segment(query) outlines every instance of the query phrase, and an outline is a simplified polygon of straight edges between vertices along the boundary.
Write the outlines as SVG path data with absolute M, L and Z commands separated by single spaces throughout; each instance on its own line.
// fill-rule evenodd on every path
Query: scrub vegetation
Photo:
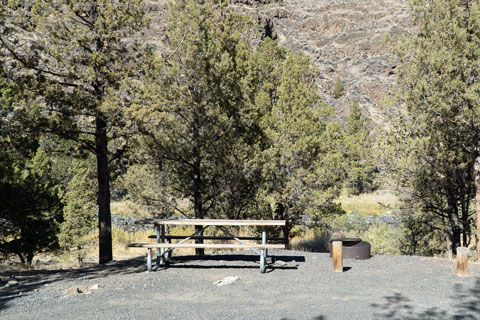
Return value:
M 325 243 L 334 235 L 358 237 L 371 243 L 374 254 L 455 255 L 457 247 L 466 246 L 479 250 L 476 226 L 480 209 L 480 0 L 412 0 L 412 17 L 417 33 L 389 40 L 396 63 L 397 80 L 384 111 L 389 120 L 378 126 L 360 100 L 352 99 L 339 75 L 332 88 L 336 103 L 345 103 L 344 113 L 329 105 L 316 82 L 323 76 L 304 53 L 288 50 L 277 42 L 273 33 L 260 33 L 254 20 L 233 10 L 227 0 L 180 0 L 168 4 L 168 21 L 162 31 L 152 28 L 150 14 L 142 0 L 63 1 L 59 0 L 29 2 L 8 0 L 0 8 L 0 252 L 5 259 L 15 257 L 29 267 L 35 256 L 52 252 L 82 264 L 95 251 L 101 264 L 125 254 L 125 244 L 148 235 L 146 230 L 131 230 L 129 220 L 151 217 L 227 218 L 232 219 L 287 219 L 287 227 L 274 231 L 291 239 L 290 247 L 314 251 L 325 250 Z M 154 46 L 141 39 L 154 29 L 161 33 L 162 46 Z M 246 234 L 256 234 L 257 230 L 240 231 Z

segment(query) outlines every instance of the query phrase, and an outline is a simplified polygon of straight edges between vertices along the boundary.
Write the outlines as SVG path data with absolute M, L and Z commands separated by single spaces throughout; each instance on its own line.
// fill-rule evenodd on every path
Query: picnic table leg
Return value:
M 263 249 L 261 250 L 260 261 L 260 269 L 261 273 L 265 273 L 266 268 L 265 263 L 265 249 Z
M 156 266 L 159 267 L 161 263 L 161 252 L 160 248 L 157 248 L 156 253 L 157 253 L 156 260 Z M 157 243 L 160 243 L 161 237 L 160 231 L 160 227 L 158 224 L 156 228 L 157 229 L 156 240 Z
M 261 250 L 260 261 L 260 269 L 261 273 L 265 273 L 266 267 L 266 262 L 267 252 L 267 248 L 266 250 L 265 248 Z M 266 232 L 267 231 L 262 231 L 262 244 L 265 245 L 267 241 Z
M 165 253 L 167 253 L 166 259 L 169 260 L 171 259 L 173 249 L 169 250 Z M 166 229 L 167 227 L 166 231 L 167 229 L 167 234 L 170 235 L 170 227 L 169 229 L 167 225 Z M 168 241 L 168 243 L 172 243 L 171 238 L 169 238 Z
M 147 266 L 148 271 L 152 271 L 152 249 L 150 248 L 148 248 Z
M 266 231 L 263 231 L 262 234 L 262 244 L 266 245 L 267 243 L 267 236 Z M 265 259 L 268 258 L 268 249 L 265 249 Z
M 162 225 L 161 228 L 161 243 L 165 243 L 165 225 Z M 161 254 L 160 263 L 163 264 L 165 263 L 165 256 L 164 258 L 165 252 L 165 248 L 161 248 Z

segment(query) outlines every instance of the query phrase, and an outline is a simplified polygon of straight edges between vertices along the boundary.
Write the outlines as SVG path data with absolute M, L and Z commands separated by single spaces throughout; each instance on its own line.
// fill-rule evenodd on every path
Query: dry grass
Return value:
M 137 204 L 130 200 L 122 200 L 124 201 L 119 201 L 111 202 L 111 210 L 112 214 L 115 214 L 124 217 L 130 216 L 134 216 L 138 218 L 144 218 L 149 217 L 149 212 L 147 211 L 141 206 Z
M 305 234 L 300 237 L 296 237 L 290 240 L 290 245 L 291 249 L 299 251 L 310 252 L 328 252 L 329 247 L 329 241 L 330 237 L 329 235 L 321 234 L 317 233 L 310 229 L 305 230 Z
M 113 256 L 115 260 L 123 260 L 135 257 L 147 255 L 147 250 L 142 248 L 127 248 L 128 243 L 137 242 L 152 242 L 156 241 L 147 236 L 155 234 L 154 228 L 135 232 L 129 232 L 120 228 L 112 227 Z M 83 267 L 98 263 L 98 231 L 88 234 L 92 244 L 88 250 L 87 255 L 82 266 L 80 266 L 73 255 L 68 252 L 56 255 L 47 254 L 44 258 L 51 261 L 47 264 L 41 263 L 34 268 L 49 269 L 66 269 Z M 297 250 L 309 252 L 324 252 L 328 251 L 328 237 L 316 234 L 313 231 L 307 230 L 304 236 L 292 239 L 290 243 L 293 250 Z M 184 235 L 191 234 L 195 231 L 193 226 L 179 226 L 170 230 L 170 235 Z M 235 235 L 242 236 L 256 236 L 251 228 L 245 227 L 232 231 Z M 196 253 L 193 248 L 184 248 L 180 249 L 175 249 L 174 255 L 178 256 L 185 255 L 192 255 Z M 236 250 L 206 249 L 205 254 L 228 253 Z M 220 235 L 221 233 L 212 228 L 205 232 L 206 235 Z M 0 271 L 5 268 L 9 268 L 8 264 L 0 264 Z M 18 262 L 10 268 L 23 268 Z M 246 243 L 252 243 L 257 241 L 251 240 L 245 240 Z M 206 244 L 215 240 L 205 240 Z M 232 239 L 229 243 L 236 243 Z M 173 242 L 178 242 L 181 240 L 173 240 Z M 39 255 L 40 258 L 45 255 Z
M 384 214 L 390 214 L 397 204 L 397 199 L 392 193 L 382 191 L 374 193 L 352 196 L 343 195 L 337 200 L 348 213 L 354 211 L 365 216 L 376 216 Z M 154 242 L 156 239 L 149 239 L 148 236 L 156 233 L 153 229 L 134 232 L 129 232 L 119 228 L 114 227 L 112 230 L 113 250 L 114 259 L 119 260 L 141 255 L 146 255 L 146 250 L 141 248 L 128 248 L 127 245 L 132 242 Z M 318 234 L 308 228 L 302 236 L 291 239 L 290 243 L 291 249 L 296 250 L 314 252 L 324 252 L 328 251 L 329 235 Z M 149 217 L 149 213 L 129 200 L 124 201 L 114 202 L 111 205 L 112 213 L 122 216 L 131 216 L 134 212 L 136 217 L 140 218 Z M 96 262 L 98 259 L 98 231 L 89 235 L 92 240 L 92 246 L 88 251 L 86 262 Z M 195 231 L 193 226 L 178 226 L 170 230 L 170 235 L 186 235 L 191 234 Z M 76 262 L 67 254 L 53 257 L 56 264 L 73 264 Z M 233 233 L 240 236 L 254 236 L 252 228 L 245 227 L 240 229 L 236 229 Z M 189 248 L 175 250 L 175 255 L 189 255 L 195 253 L 194 249 Z M 206 235 L 221 235 L 213 227 L 205 232 Z M 215 253 L 230 252 L 230 250 L 210 249 L 206 253 Z M 175 243 L 181 240 L 174 240 Z
M 121 201 L 112 201 L 110 205 L 112 214 L 118 215 L 123 217 L 127 217 L 132 216 L 139 219 L 144 218 L 150 218 L 154 216 L 151 211 L 149 211 L 146 207 L 139 204 L 131 200 L 123 200 Z M 178 208 L 183 211 L 189 211 L 190 202 L 186 199 L 178 201 Z
M 377 192 L 368 194 L 364 194 L 356 196 L 352 196 L 342 195 L 337 201 L 347 213 L 354 211 L 364 216 L 377 216 L 385 214 L 392 214 L 393 209 L 397 206 L 398 201 L 395 195 L 389 192 L 383 191 L 377 191 Z

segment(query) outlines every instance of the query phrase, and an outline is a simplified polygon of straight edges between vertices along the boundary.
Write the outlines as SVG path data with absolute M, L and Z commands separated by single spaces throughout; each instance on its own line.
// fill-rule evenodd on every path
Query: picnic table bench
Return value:
M 136 248 L 148 248 L 147 265 L 147 270 L 152 271 L 152 249 L 157 249 L 156 266 L 158 267 L 165 264 L 166 254 L 170 254 L 173 249 L 178 248 L 231 249 L 249 249 L 260 255 L 260 270 L 263 274 L 266 269 L 266 259 L 268 255 L 268 249 L 281 249 L 285 248 L 285 242 L 282 244 L 268 244 L 267 240 L 283 241 L 285 238 L 275 237 L 268 238 L 265 230 L 262 231 L 262 237 L 241 237 L 231 234 L 224 226 L 285 226 L 286 220 L 236 220 L 214 219 L 147 219 L 134 222 L 140 224 L 150 224 L 156 227 L 157 231 L 156 235 L 150 237 L 156 238 L 156 243 L 130 243 L 127 247 Z M 191 235 L 179 236 L 171 236 L 165 234 L 165 226 L 179 226 L 184 225 L 203 226 Z M 227 236 L 206 236 L 200 235 L 205 228 L 214 226 L 221 229 Z M 194 239 L 213 240 L 235 240 L 239 243 L 185 243 L 189 240 L 196 240 Z M 247 243 L 242 240 L 261 240 L 261 243 Z M 178 243 L 168 243 L 173 239 L 183 239 Z

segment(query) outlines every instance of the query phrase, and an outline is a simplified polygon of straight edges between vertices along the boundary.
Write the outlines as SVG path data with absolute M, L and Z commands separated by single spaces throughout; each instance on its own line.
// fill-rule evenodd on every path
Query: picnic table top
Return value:
M 234 226 L 284 226 L 287 222 L 284 220 L 240 220 L 218 219 L 145 219 L 134 222 L 137 224 L 169 225 L 187 225 L 216 226 L 227 226 L 225 225 Z

